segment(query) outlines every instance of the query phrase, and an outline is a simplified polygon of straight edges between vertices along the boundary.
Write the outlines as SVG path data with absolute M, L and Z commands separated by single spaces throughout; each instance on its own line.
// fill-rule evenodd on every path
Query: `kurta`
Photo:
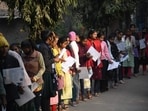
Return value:
M 56 62 L 55 65 L 55 69 L 58 76 L 64 76 L 64 72 L 62 70 L 62 64 L 61 63 L 63 62 L 60 61 L 58 62 Z M 53 55 L 56 56 L 60 54 L 60 49 L 58 48 L 54 48 L 52 49 L 53 51 Z
M 101 62 L 98 66 L 97 61 L 93 61 L 93 65 L 92 70 L 93 70 L 93 74 L 92 78 L 95 79 L 102 79 L 102 73 L 101 72 L 102 64 Z M 88 39 L 87 44 L 88 48 L 89 47 L 93 46 L 100 54 L 101 52 L 101 43 L 99 39 L 91 40 L 93 39 Z M 99 58 L 100 60 L 102 59 L 100 58 Z
M 84 67 L 92 67 L 93 66 L 93 62 L 91 58 L 87 58 L 86 55 L 89 48 L 88 47 L 83 45 L 80 43 L 78 44 L 79 50 L 79 54 L 78 52 L 79 56 L 80 66 L 82 67 L 86 66 Z
M 67 99 L 71 99 L 72 97 L 72 77 L 70 73 L 69 72 L 65 72 L 64 75 L 64 87 L 62 91 L 62 94 L 61 99 L 66 100 Z M 69 56 L 68 55 L 66 51 L 64 55 L 63 54 L 63 59 L 65 59 Z
M 39 85 L 39 87 L 34 91 L 36 92 L 40 91 L 42 88 L 43 81 L 42 76 L 45 71 L 45 66 L 42 54 L 39 52 L 35 50 L 34 50 L 32 54 L 28 56 L 28 55 L 23 54 L 22 56 L 26 70 L 28 74 L 32 81 L 33 78 L 37 80 L 36 81 Z
M 130 40 L 128 36 L 128 39 L 127 37 L 125 41 L 126 45 L 126 50 L 129 57 L 128 59 L 123 62 L 123 67 L 134 67 L 134 52 L 133 51 L 135 50 L 133 50 L 135 43 L 134 42 L 134 38 L 132 35 Z

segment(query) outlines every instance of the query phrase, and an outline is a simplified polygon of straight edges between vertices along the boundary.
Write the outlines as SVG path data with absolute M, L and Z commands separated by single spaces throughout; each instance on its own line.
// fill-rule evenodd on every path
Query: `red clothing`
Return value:
M 88 39 L 87 42 L 87 46 L 89 47 L 93 46 L 98 52 L 101 52 L 101 41 L 99 39 L 91 40 L 93 39 Z
M 91 48 L 89 47 L 93 46 L 100 54 L 101 52 L 101 41 L 99 39 L 91 40 L 93 39 L 88 39 L 87 42 L 87 47 Z M 100 63 L 98 67 L 101 68 L 103 67 L 102 63 Z M 94 66 L 98 65 L 96 64 L 98 63 L 94 63 Z
M 66 50 L 67 56 L 71 56 L 71 54 L 69 50 L 68 49 Z
M 79 51 L 79 59 L 81 68 L 82 67 L 84 66 L 88 67 L 92 67 L 93 66 L 93 62 L 92 59 L 87 58 L 86 56 L 87 50 L 88 52 L 89 47 L 82 45 L 84 44 L 78 43 Z
M 97 67 L 97 60 L 95 63 L 93 60 L 93 68 L 92 66 L 93 73 L 92 77 L 94 80 L 98 80 L 102 79 L 102 76 L 101 69 L 103 66 L 101 62 Z M 100 54 L 101 52 L 101 41 L 99 39 L 91 40 L 93 39 L 88 39 L 87 43 L 87 47 L 91 47 L 92 45 Z M 100 58 L 99 58 L 100 60 L 102 59 Z

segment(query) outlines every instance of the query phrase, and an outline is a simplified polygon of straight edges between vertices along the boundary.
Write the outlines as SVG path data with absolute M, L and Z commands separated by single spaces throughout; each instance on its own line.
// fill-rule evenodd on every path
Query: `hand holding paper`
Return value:
M 146 48 L 145 39 L 141 39 L 140 41 L 139 39 L 140 49 L 142 49 Z
M 119 62 L 113 61 L 112 60 L 113 63 L 108 65 L 108 69 L 106 70 L 112 70 L 118 68 L 119 64 Z
M 87 67 L 80 67 L 81 72 L 79 74 L 79 79 L 84 79 L 89 78 L 89 75 Z
M 24 73 L 23 68 L 19 67 L 17 67 L 15 68 L 3 69 L 4 82 L 5 84 L 9 84 L 13 83 L 17 85 L 21 84 L 23 81 L 24 77 Z
M 99 57 L 100 59 L 100 55 L 101 55 L 92 45 L 88 50 L 87 53 L 90 53 L 92 57 L 92 58 L 95 62 Z
M 70 56 L 65 59 L 65 62 L 62 63 L 62 67 L 64 72 L 69 70 L 69 68 L 77 61 L 72 57 Z

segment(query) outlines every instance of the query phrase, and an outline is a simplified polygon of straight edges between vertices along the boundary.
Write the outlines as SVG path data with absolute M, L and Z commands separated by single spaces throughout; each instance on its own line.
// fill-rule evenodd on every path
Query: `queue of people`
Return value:
M 87 37 L 80 36 L 73 31 L 69 31 L 68 36 L 59 37 L 54 31 L 45 30 L 41 32 L 41 38 L 42 42 L 39 44 L 35 44 L 35 42 L 30 39 L 23 40 L 20 44 L 14 43 L 10 45 L 2 33 L 0 33 L 0 85 L 1 107 L 0 111 L 2 111 L 2 109 L 6 109 L 6 111 L 62 111 L 66 110 L 70 106 L 77 106 L 79 103 L 79 101 L 86 101 L 94 97 L 98 97 L 102 93 L 109 90 L 111 88 L 117 88 L 119 84 L 125 84 L 124 78 L 131 79 L 132 76 L 137 76 L 139 72 L 139 67 L 142 63 L 143 75 L 147 74 L 146 73 L 146 69 L 148 53 L 148 30 L 143 28 L 143 32 L 139 34 L 135 32 L 135 25 L 131 23 L 130 29 L 126 30 L 125 34 L 121 31 L 116 31 L 116 33 L 111 33 L 107 38 L 104 34 L 93 29 L 90 30 Z M 79 78 L 82 71 L 82 67 L 87 68 L 87 77 Z M 63 65 L 70 58 L 74 58 L 74 63 L 67 67 Z M 119 65 L 117 67 L 110 70 L 108 70 L 109 65 L 115 64 L 113 63 L 118 61 Z M 98 53 L 97 57 L 88 51 L 92 48 Z M 27 95 L 28 101 L 23 100 L 22 95 L 26 94 L 31 95 L 34 95 L 30 97 Z M 140 40 L 144 40 L 142 49 Z M 17 77 L 12 78 L 12 74 Z M 120 59 L 125 58 L 124 61 Z M 21 79 L 18 77 L 22 77 Z

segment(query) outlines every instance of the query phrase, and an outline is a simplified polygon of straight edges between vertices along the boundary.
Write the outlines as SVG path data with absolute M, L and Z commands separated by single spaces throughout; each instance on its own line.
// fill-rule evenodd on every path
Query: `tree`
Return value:
M 79 0 L 77 8 L 75 8 L 75 9 L 78 14 L 79 12 L 82 17 L 82 23 L 87 29 L 89 28 L 93 28 L 97 29 L 102 28 L 100 29 L 105 28 L 110 25 L 111 22 L 115 20 L 123 21 L 123 20 L 127 21 L 126 23 L 128 24 L 130 21 L 130 14 L 132 14 L 135 9 L 136 5 L 136 4 L 138 0 Z
M 12 20 L 14 18 L 14 14 L 15 10 L 18 10 L 20 14 L 21 19 L 26 23 L 29 28 L 29 37 L 33 39 L 36 39 L 40 33 L 41 30 L 48 29 L 52 29 L 56 26 L 57 22 L 63 18 L 63 14 L 66 13 L 67 7 L 70 6 L 74 6 L 74 8 L 77 4 L 77 0 L 14 0 L 1 0 L 7 3 L 9 10 L 9 14 L 10 18 L 8 19 Z

